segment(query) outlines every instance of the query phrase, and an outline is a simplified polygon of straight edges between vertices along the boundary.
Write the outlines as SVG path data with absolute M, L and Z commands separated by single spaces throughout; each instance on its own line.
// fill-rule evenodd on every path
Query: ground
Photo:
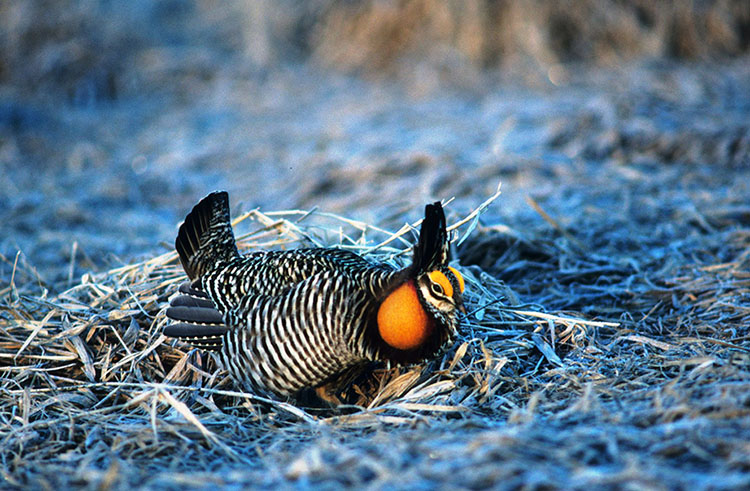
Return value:
M 332 36 L 326 30 L 311 59 L 288 58 L 274 64 L 237 54 L 231 43 L 190 44 L 217 20 L 204 15 L 202 23 L 183 21 L 125 52 L 135 67 L 123 70 L 116 56 L 94 56 L 95 71 L 50 71 L 37 86 L 4 68 L 0 100 L 0 254 L 0 440 L 0 474 L 11 487 L 158 487 L 271 486 L 527 487 L 746 488 L 750 482 L 750 62 L 746 55 L 710 59 L 639 58 L 595 64 L 572 60 L 520 68 L 420 66 L 421 76 L 372 75 L 348 58 L 342 63 L 355 71 L 333 70 L 320 60 Z M 450 224 L 460 221 L 501 189 L 478 220 L 459 226 L 456 258 L 467 279 L 467 317 L 456 345 L 432 363 L 384 372 L 384 392 L 372 406 L 322 411 L 240 395 L 206 357 L 160 337 L 165 301 L 183 277 L 171 251 L 177 225 L 200 197 L 215 189 L 228 189 L 235 217 L 251 212 L 236 228 L 245 248 L 319 244 L 374 245 L 407 223 L 418 219 L 426 201 L 454 199 L 446 207 Z M 64 43 L 37 56 L 49 61 L 89 52 Z M 370 259 L 398 261 L 395 247 L 370 252 Z M 149 14 L 117 11 L 136 20 L 169 15 L 156 9 Z M 119 47 L 120 30 L 110 29 L 104 40 Z

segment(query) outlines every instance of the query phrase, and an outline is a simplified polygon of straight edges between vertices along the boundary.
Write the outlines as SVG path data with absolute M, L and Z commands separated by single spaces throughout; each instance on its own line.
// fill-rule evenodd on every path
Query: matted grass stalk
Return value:
M 546 312 L 538 307 L 522 305 L 514 291 L 476 267 L 463 268 L 466 282 L 465 302 L 469 312 L 454 348 L 429 363 L 403 367 L 380 367 L 363 383 L 350 387 L 356 402 L 335 412 L 310 409 L 239 392 L 210 356 L 167 339 L 160 333 L 166 321 L 163 309 L 184 275 L 173 251 L 142 262 L 125 265 L 102 273 L 83 275 L 80 282 L 47 299 L 34 294 L 35 284 L 10 285 L 14 293 L 2 297 L 0 324 L 0 418 L 4 420 L 3 442 L 19 449 L 25 433 L 73 421 L 77 425 L 113 423 L 123 418 L 150 432 L 153 446 L 173 437 L 161 430 L 170 414 L 176 414 L 208 443 L 230 456 L 232 452 L 213 426 L 239 417 L 254 433 L 290 423 L 355 425 L 410 424 L 439 414 L 456 416 L 486 407 L 509 411 L 521 406 L 531 387 L 540 384 L 540 350 L 555 367 L 564 364 L 555 350 L 562 344 L 569 350 L 580 346 L 590 327 L 617 325 Z M 232 222 L 241 228 L 255 222 L 260 226 L 237 236 L 240 249 L 294 248 L 303 245 L 337 246 L 353 249 L 371 259 L 401 266 L 411 250 L 406 235 L 420 223 L 408 224 L 392 234 L 370 224 L 318 211 L 293 210 L 272 212 L 248 211 Z M 497 192 L 448 229 L 465 229 L 459 241 L 463 241 L 479 223 L 480 214 L 500 196 L 499 186 Z

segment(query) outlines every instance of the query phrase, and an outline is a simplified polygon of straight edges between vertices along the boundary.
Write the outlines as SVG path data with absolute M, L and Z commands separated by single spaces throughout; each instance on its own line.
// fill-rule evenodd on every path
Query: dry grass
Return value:
M 476 486 L 529 478 L 529 463 L 539 467 L 531 477 L 552 484 L 561 472 L 569 485 L 636 483 L 651 485 L 667 470 L 673 483 L 699 483 L 679 467 L 718 459 L 735 484 L 748 482 L 747 435 L 750 430 L 750 335 L 750 257 L 747 233 L 735 233 L 725 241 L 736 248 L 733 259 L 701 268 L 679 265 L 648 275 L 578 249 L 585 245 L 542 238 L 532 245 L 566 264 L 562 269 L 529 268 L 527 291 L 553 290 L 567 283 L 569 305 L 581 307 L 598 298 L 604 320 L 564 311 L 548 312 L 540 305 L 527 305 L 486 266 L 465 266 L 467 317 L 455 346 L 433 362 L 407 367 L 381 367 L 347 390 L 351 405 L 322 410 L 238 392 L 209 356 L 163 337 L 164 305 L 184 276 L 174 252 L 84 278 L 58 295 L 48 296 L 35 282 L 15 283 L 24 266 L 17 261 L 0 307 L 0 471 L 7 485 L 45 487 L 78 485 L 123 487 L 135 483 L 171 487 L 236 483 L 269 485 L 298 480 L 332 479 L 343 484 L 443 481 Z M 268 213 L 253 209 L 234 222 L 252 231 L 238 237 L 242 250 L 332 244 L 357 250 L 373 260 L 400 264 L 407 259 L 410 225 L 390 234 L 371 225 L 320 212 L 291 211 Z M 479 224 L 480 211 L 498 197 L 497 193 L 455 226 L 458 240 L 473 237 L 461 249 L 462 260 L 475 263 L 512 234 Z M 383 442 L 383 431 L 396 426 L 427 429 L 414 451 L 402 440 Z M 632 451 L 673 463 L 645 476 L 627 463 Z M 519 250 L 531 246 L 521 239 L 506 243 L 507 270 L 529 263 Z M 457 465 L 464 461 L 477 472 L 458 474 L 423 459 L 427 453 Z M 593 274 L 603 280 L 599 286 L 613 301 L 603 301 L 581 283 Z M 421 468 L 434 474 L 400 476 L 390 465 Z M 341 450 L 349 434 L 363 439 L 356 447 Z M 412 451 L 421 456 L 406 464 L 402 459 Z M 577 464 L 589 470 L 570 477 Z M 627 296 L 627 308 L 613 308 Z M 602 471 L 601 462 L 616 463 Z
M 547 2 L 319 1 L 281 11 L 268 2 L 42 1 L 0 3 L 0 224 L 0 489 L 261 487 L 480 488 L 750 488 L 750 278 L 748 73 L 747 52 L 748 2 Z M 472 311 L 454 348 L 424 366 L 378 369 L 347 391 L 353 404 L 333 412 L 239 394 L 209 356 L 162 338 L 162 306 L 183 276 L 172 254 L 80 279 L 80 273 L 160 247 L 177 211 L 217 184 L 262 209 L 307 208 L 302 211 L 248 214 L 238 225 L 245 249 L 339 244 L 396 264 L 406 260 L 410 227 L 391 233 L 373 227 L 417 216 L 416 202 L 455 195 L 449 213 L 471 209 L 502 177 L 507 191 L 480 223 L 469 219 L 459 230 L 458 258 L 468 281 L 467 304 Z M 384 86 L 346 79 L 312 67 L 288 67 L 292 52 L 347 72 L 399 75 L 407 92 L 427 97 L 420 103 Z M 606 73 L 560 61 L 587 60 L 614 68 Z M 370 225 L 314 211 L 312 207 L 365 218 Z M 711 64 L 675 64 L 661 56 L 713 60 Z M 479 67 L 502 67 L 502 74 L 481 73 Z M 623 61 L 656 56 L 640 67 Z

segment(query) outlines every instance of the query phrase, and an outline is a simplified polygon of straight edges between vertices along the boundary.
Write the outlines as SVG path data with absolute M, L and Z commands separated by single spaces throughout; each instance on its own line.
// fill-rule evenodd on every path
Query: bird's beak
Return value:
M 464 304 L 462 299 L 460 299 L 457 305 L 458 310 L 462 313 L 462 314 L 467 315 L 467 311 Z

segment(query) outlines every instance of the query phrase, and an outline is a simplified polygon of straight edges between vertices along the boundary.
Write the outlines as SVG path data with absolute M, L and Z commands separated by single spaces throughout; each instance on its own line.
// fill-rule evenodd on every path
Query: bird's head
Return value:
M 448 265 L 450 254 L 445 217 L 440 203 L 436 202 L 426 206 L 424 219 L 421 226 L 419 240 L 414 248 L 414 256 L 412 264 L 406 271 L 405 278 L 382 302 L 378 311 L 378 329 L 380 336 L 388 346 L 397 350 L 421 352 L 427 354 L 431 354 L 454 337 L 458 324 L 457 311 L 465 312 L 463 304 L 464 279 L 456 269 Z

